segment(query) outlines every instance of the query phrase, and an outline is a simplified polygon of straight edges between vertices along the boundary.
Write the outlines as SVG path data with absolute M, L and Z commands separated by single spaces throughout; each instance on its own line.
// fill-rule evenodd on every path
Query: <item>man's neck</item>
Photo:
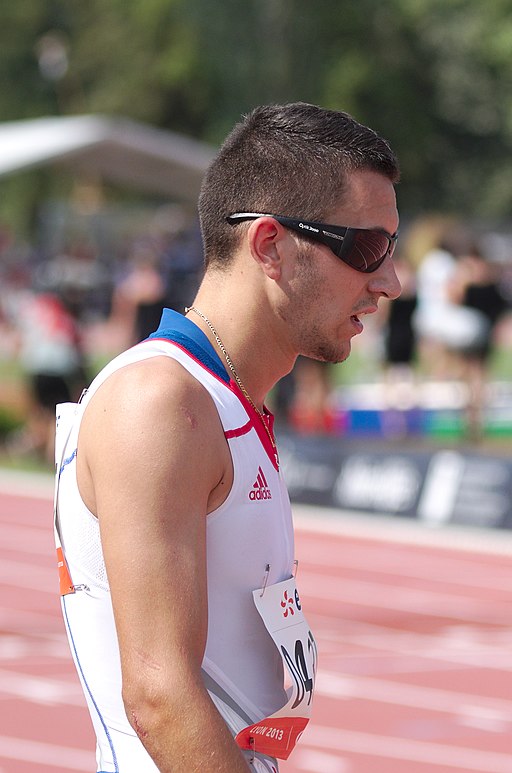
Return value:
M 294 363 L 294 356 L 285 354 L 278 336 L 271 324 L 272 316 L 270 309 L 266 310 L 267 299 L 256 292 L 248 293 L 238 288 L 234 291 L 224 275 L 221 282 L 204 279 L 192 307 L 197 311 L 189 311 L 188 318 L 200 327 L 218 351 L 229 371 L 233 369 L 256 406 L 261 410 L 267 394 L 281 377 L 290 371 Z

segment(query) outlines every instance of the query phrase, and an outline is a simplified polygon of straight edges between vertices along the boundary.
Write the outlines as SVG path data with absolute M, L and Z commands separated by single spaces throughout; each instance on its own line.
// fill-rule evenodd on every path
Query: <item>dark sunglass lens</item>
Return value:
M 386 255 L 388 251 L 390 243 L 388 238 L 384 235 L 376 231 L 351 229 L 346 236 L 343 245 L 343 257 L 352 267 L 360 271 L 369 272 L 376 270 Z

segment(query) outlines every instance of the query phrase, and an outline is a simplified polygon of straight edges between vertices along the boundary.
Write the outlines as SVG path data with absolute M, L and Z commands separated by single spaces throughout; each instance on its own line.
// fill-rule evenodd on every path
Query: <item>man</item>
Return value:
M 375 312 L 380 297 L 395 298 L 401 290 L 391 260 L 398 224 L 394 185 L 398 178 L 397 161 L 385 141 L 344 114 L 300 103 L 258 108 L 233 129 L 204 179 L 199 205 L 207 271 L 193 305 L 185 316 L 166 310 L 156 334 L 120 356 L 98 376 L 79 406 L 60 406 L 57 439 L 57 537 L 63 610 L 71 646 L 96 730 L 98 770 L 143 773 L 147 771 L 233 773 L 278 771 L 278 758 L 286 758 L 308 721 L 316 666 L 316 648 L 294 585 L 294 548 L 289 503 L 281 476 L 271 417 L 263 403 L 270 388 L 292 368 L 299 354 L 334 363 L 348 357 L 352 337 L 363 331 L 362 315 Z M 288 671 L 293 689 L 284 691 L 283 672 Z

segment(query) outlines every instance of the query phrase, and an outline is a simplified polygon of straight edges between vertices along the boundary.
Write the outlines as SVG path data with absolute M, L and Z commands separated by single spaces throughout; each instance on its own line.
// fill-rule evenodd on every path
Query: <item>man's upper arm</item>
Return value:
M 90 471 L 119 640 L 124 678 L 128 676 L 133 687 L 147 683 L 154 690 L 160 682 L 180 688 L 180 678 L 198 678 L 206 639 L 207 607 L 205 540 L 206 514 L 210 495 L 225 473 L 226 447 L 220 421 L 212 401 L 206 391 L 175 362 L 159 358 L 131 366 L 111 376 L 92 399 L 84 417 L 79 449 Z

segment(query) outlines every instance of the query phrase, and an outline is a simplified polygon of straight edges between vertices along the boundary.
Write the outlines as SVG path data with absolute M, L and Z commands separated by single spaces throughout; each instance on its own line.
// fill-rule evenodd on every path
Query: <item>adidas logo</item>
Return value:
M 258 473 L 257 478 L 248 496 L 251 501 L 264 500 L 271 499 L 272 495 L 267 483 L 266 479 L 261 467 L 258 467 Z

